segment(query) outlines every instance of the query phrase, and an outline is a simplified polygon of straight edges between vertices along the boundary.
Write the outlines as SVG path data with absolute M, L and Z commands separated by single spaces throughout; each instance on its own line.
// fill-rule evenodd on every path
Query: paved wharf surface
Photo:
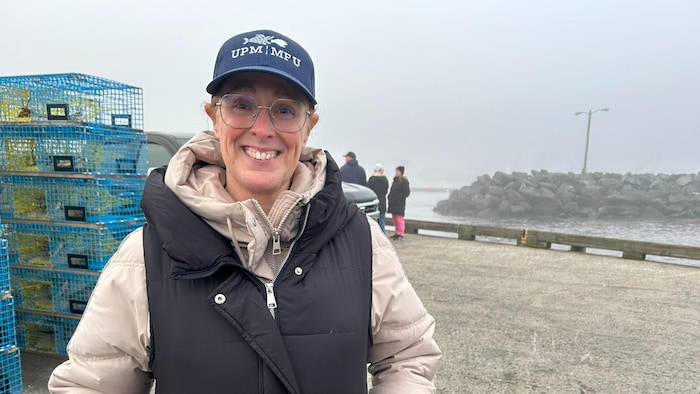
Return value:
M 700 393 L 700 268 L 564 251 L 547 250 L 476 241 L 407 234 L 404 240 L 394 242 L 406 272 L 427 308 L 437 319 L 436 339 L 445 353 L 435 382 L 440 393 Z M 46 393 L 45 385 L 51 371 L 61 360 L 55 357 L 22 354 L 26 393 Z

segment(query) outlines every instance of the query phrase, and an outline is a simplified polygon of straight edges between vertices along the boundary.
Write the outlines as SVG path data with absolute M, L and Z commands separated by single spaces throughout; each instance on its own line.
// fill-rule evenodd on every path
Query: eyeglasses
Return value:
M 221 116 L 225 124 L 233 128 L 245 129 L 253 126 L 262 108 L 268 109 L 272 125 L 277 131 L 285 133 L 295 133 L 301 130 L 311 112 L 307 110 L 305 104 L 296 100 L 283 98 L 277 99 L 269 106 L 265 106 L 257 105 L 253 98 L 247 96 L 235 94 L 226 94 L 215 105 L 219 107 Z

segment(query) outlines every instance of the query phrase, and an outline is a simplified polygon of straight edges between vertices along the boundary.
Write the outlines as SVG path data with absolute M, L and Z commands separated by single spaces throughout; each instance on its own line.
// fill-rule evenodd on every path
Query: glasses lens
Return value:
M 257 106 L 251 97 L 233 94 L 227 94 L 222 97 L 220 104 L 222 118 L 228 126 L 236 128 L 247 128 L 252 126 L 254 122 L 256 114 L 258 110 Z
M 305 123 L 307 112 L 303 103 L 299 101 L 291 99 L 276 99 L 270 107 L 257 105 L 252 97 L 234 94 L 226 94 L 222 98 L 219 104 L 222 118 L 227 125 L 234 128 L 248 128 L 252 127 L 259 113 L 260 109 L 264 108 L 268 109 L 271 121 L 273 126 L 277 131 L 289 133 L 299 132 Z
M 273 124 L 278 131 L 285 132 L 296 132 L 300 130 L 305 122 L 306 114 L 304 104 L 296 100 L 288 99 L 277 99 L 270 108 L 270 113 Z

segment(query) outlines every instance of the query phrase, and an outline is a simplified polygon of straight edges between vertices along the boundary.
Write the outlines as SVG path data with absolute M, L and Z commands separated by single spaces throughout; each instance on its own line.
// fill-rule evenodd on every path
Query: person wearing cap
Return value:
M 339 168 L 327 151 L 306 145 L 311 131 L 318 121 L 313 63 L 306 50 L 290 38 L 268 29 L 239 34 L 224 42 L 216 61 L 213 79 L 206 89 L 212 99 L 204 106 L 214 129 L 197 134 L 174 155 L 169 164 L 149 173 L 141 202 L 147 224 L 127 236 L 104 268 L 67 349 L 68 360 L 55 368 L 47 384 L 51 393 L 149 393 L 154 384 L 158 393 L 367 393 L 367 373 L 372 374 L 372 393 L 436 393 L 433 381 L 442 353 L 433 338 L 435 323 L 405 276 L 394 249 L 379 227 L 343 195 Z
M 344 156 L 345 160 L 345 164 L 341 166 L 340 170 L 341 174 L 342 181 L 350 183 L 359 184 L 365 186 L 367 181 L 366 174 L 364 168 L 360 166 L 355 153 L 349 150 Z
M 410 193 L 410 185 L 408 179 L 404 176 L 405 170 L 405 166 L 399 166 L 395 168 L 395 173 L 388 196 L 388 207 L 387 212 L 391 214 L 395 230 L 395 233 L 389 238 L 400 241 L 404 239 L 405 224 L 404 217 L 405 216 L 406 200 Z
M 389 186 L 388 180 L 384 173 L 383 167 L 381 163 L 376 163 L 373 168 L 373 173 L 367 181 L 367 187 L 374 191 L 379 201 L 379 216 L 377 221 L 383 233 L 385 231 L 385 220 L 387 208 L 387 203 L 386 198 Z

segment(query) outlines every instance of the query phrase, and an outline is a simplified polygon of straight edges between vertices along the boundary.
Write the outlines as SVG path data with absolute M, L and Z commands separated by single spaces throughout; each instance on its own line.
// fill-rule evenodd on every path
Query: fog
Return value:
M 310 52 L 316 66 L 320 120 L 309 143 L 327 149 L 337 161 L 349 150 L 356 152 L 361 165 L 368 170 L 378 161 L 390 170 L 402 164 L 413 186 L 453 187 L 468 184 L 483 173 L 541 170 L 556 172 L 581 172 L 584 159 L 588 116 L 574 113 L 610 108 L 592 115 L 587 163 L 588 172 L 693 173 L 700 169 L 700 133 L 697 109 L 700 98 L 700 3 L 695 0 L 651 1 L 647 0 L 431 1 L 360 0 L 351 2 L 305 1 L 229 2 L 116 0 L 4 2 L 0 17 L 3 40 L 0 68 L 1 76 L 76 72 L 104 77 L 143 88 L 146 130 L 192 133 L 210 127 L 202 106 L 208 98 L 204 88 L 211 79 L 215 57 L 220 45 L 233 34 L 266 27 L 294 38 Z

